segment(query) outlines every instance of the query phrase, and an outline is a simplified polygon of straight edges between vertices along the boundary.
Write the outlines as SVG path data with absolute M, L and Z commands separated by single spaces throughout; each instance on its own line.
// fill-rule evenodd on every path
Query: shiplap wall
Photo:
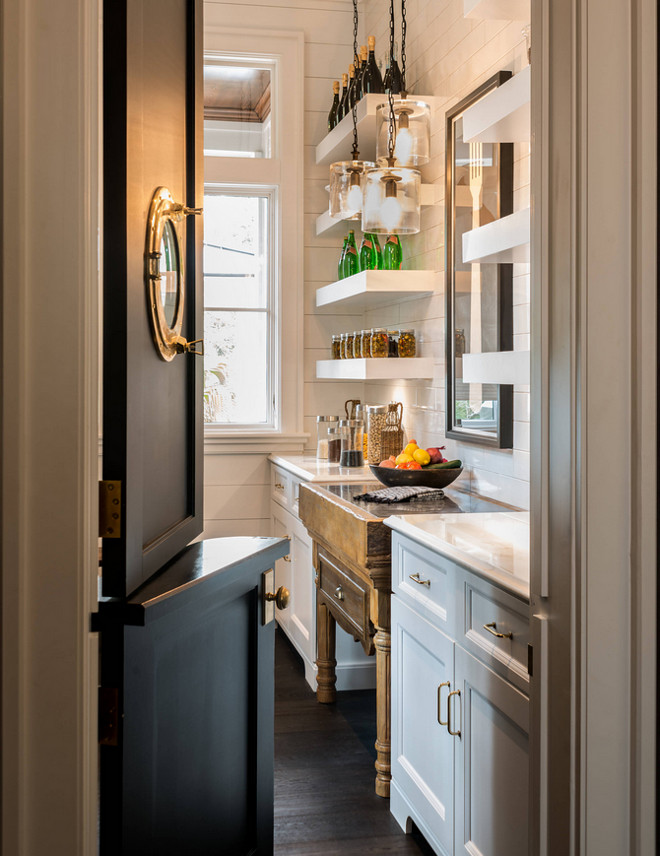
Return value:
M 305 353 L 304 430 L 309 432 L 315 446 L 316 414 L 338 412 L 345 399 L 354 396 L 346 384 L 323 384 L 314 380 L 315 359 L 325 357 L 328 334 L 337 329 L 347 329 L 361 323 L 361 317 L 315 316 L 314 311 L 314 289 L 336 279 L 336 240 L 316 239 L 314 227 L 315 217 L 329 204 L 324 188 L 328 180 L 328 167 L 316 167 L 314 149 L 326 132 L 327 116 L 332 99 L 332 81 L 347 67 L 352 55 L 352 3 L 348 0 L 245 0 L 238 2 L 204 0 L 205 24 L 246 29 L 293 31 L 303 31 L 305 40 L 304 120 L 304 193 L 305 227 L 301 239 L 304 243 L 305 312 Z M 219 537 L 227 535 L 262 535 L 270 532 L 270 479 L 267 455 L 264 451 L 227 454 L 209 443 L 205 454 L 204 477 L 205 524 L 204 537 Z
M 517 73 L 527 64 L 526 46 L 520 22 L 470 20 L 463 17 L 463 0 L 407 0 L 407 82 L 413 93 L 437 96 L 440 100 L 433 116 L 431 162 L 422 168 L 423 181 L 436 182 L 443 191 L 438 205 L 422 210 L 422 232 L 403 240 L 404 268 L 444 270 L 445 112 L 501 68 Z M 405 324 L 415 328 L 421 342 L 421 355 L 434 357 L 434 378 L 430 381 L 374 382 L 365 387 L 367 401 L 382 402 L 393 399 L 404 401 L 406 433 L 424 445 L 447 445 L 447 457 L 462 459 L 466 468 L 462 476 L 471 491 L 528 509 L 529 505 L 529 386 L 514 387 L 514 450 L 495 450 L 445 439 L 445 299 L 444 290 L 428 298 L 407 301 L 366 314 L 366 326 Z M 514 265 L 514 349 L 529 350 L 529 265 Z M 367 32 L 376 36 L 377 53 L 384 52 L 389 36 L 388 4 L 383 0 L 364 0 L 363 17 Z M 514 145 L 514 211 L 529 206 L 529 142 Z M 397 40 L 400 44 L 400 4 L 396 3 Z

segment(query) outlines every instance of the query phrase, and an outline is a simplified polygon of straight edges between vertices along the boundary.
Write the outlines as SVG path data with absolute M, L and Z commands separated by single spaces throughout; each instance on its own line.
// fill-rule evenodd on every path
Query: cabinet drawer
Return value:
M 319 575 L 319 593 L 341 624 L 343 616 L 346 631 L 363 636 L 369 624 L 369 590 L 366 584 L 363 588 L 358 582 L 340 567 L 339 563 L 319 549 L 318 555 Z
M 440 556 L 408 540 L 404 542 L 396 534 L 392 540 L 393 572 L 393 591 L 409 602 L 413 601 L 416 608 L 422 607 L 424 613 L 441 629 L 446 632 L 454 623 L 454 607 L 455 593 L 454 566 Z
M 470 575 L 465 577 L 464 586 L 464 629 L 463 646 L 482 659 L 493 659 L 506 668 L 508 679 L 521 688 L 528 690 L 528 660 L 529 620 L 527 604 L 501 590 L 480 581 Z
M 291 477 L 283 470 L 272 465 L 271 470 L 271 499 L 285 508 L 290 508 L 291 504 Z

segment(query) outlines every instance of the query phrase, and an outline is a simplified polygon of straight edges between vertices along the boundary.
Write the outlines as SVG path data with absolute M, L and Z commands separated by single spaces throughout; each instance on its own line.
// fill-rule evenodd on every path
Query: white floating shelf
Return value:
M 409 379 L 431 378 L 433 374 L 433 358 L 383 358 L 332 360 L 316 361 L 316 379 L 353 380 Z
M 438 274 L 433 271 L 409 271 L 371 270 L 361 272 L 317 289 L 316 294 L 316 304 L 318 308 L 341 302 L 358 310 L 377 307 L 400 299 L 426 296 L 432 294 L 438 285 Z
M 466 143 L 479 142 L 521 142 L 530 140 L 531 132 L 530 106 L 531 98 L 531 66 L 528 66 L 466 110 L 463 116 L 463 138 Z
M 334 219 L 330 215 L 328 210 L 316 218 L 316 235 L 319 236 L 327 232 L 334 227 L 341 227 L 337 231 L 345 229 L 349 223 L 361 224 L 361 220 L 350 220 Z M 421 207 L 427 207 L 437 204 L 441 200 L 442 190 L 439 185 L 431 184 L 422 184 L 420 197 Z
M 530 385 L 530 351 L 504 351 L 487 353 L 463 354 L 462 361 L 462 380 L 465 383 Z
M 356 110 L 360 157 L 364 160 L 374 161 L 376 152 L 376 113 L 378 106 L 387 102 L 387 94 L 367 94 L 358 103 Z M 316 165 L 322 165 L 351 159 L 353 139 L 353 127 L 352 114 L 348 113 L 316 147 Z M 418 95 L 410 93 L 408 99 L 412 101 L 423 101 L 429 104 L 432 112 L 438 100 L 437 97 Z
M 504 20 L 529 22 L 531 18 L 530 0 L 464 0 L 464 17 L 491 20 Z
M 526 208 L 473 230 L 463 233 L 463 263 L 529 263 L 530 221 L 530 209 Z

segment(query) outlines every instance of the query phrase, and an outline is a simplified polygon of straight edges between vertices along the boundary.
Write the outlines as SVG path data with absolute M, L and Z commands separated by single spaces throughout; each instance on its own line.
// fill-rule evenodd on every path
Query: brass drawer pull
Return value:
M 284 485 L 281 483 L 275 483 L 274 485 L 275 489 L 282 490 L 284 490 Z
M 483 628 L 492 635 L 498 638 L 504 638 L 513 639 L 513 632 L 505 633 L 498 632 L 496 626 L 496 622 L 492 622 L 484 625 L 483 624 Z
M 448 689 L 450 686 L 450 681 L 441 683 L 438 687 L 437 692 L 437 719 L 438 723 L 442 726 L 448 726 L 448 721 L 442 721 L 440 712 L 442 703 L 441 696 L 441 692 L 442 688 L 446 686 Z
M 345 596 L 343 590 L 341 586 L 338 586 L 335 590 L 335 596 L 338 600 L 343 601 Z
M 290 555 L 286 555 L 282 557 L 284 562 L 291 563 L 291 557 Z
M 420 585 L 426 586 L 430 588 L 431 584 L 430 580 L 421 578 L 419 573 L 409 575 L 409 578 L 414 582 Z
M 288 554 L 282 557 L 284 562 L 291 563 L 292 559 L 290 554 Z M 291 536 L 287 534 L 283 536 L 290 542 L 291 542 Z
M 461 733 L 460 728 L 455 731 L 452 730 L 451 719 L 451 696 L 458 696 L 460 701 L 460 690 L 456 690 L 449 693 L 447 700 L 447 727 L 449 735 L 461 737 Z M 460 722 L 460 716 L 459 718 L 459 724 Z

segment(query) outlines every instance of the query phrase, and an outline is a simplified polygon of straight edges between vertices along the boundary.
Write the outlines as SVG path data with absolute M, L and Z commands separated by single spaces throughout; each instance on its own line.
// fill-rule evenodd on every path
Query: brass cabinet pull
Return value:
M 280 586 L 275 593 L 269 592 L 265 592 L 264 599 L 269 602 L 274 601 L 277 608 L 281 610 L 287 608 L 289 602 L 290 594 L 287 588 L 283 586 Z
M 345 596 L 343 590 L 341 586 L 338 586 L 335 590 L 335 596 L 338 600 L 343 601 Z
M 430 588 L 431 584 L 431 581 L 427 579 L 421 579 L 420 573 L 410 574 L 408 577 L 416 583 L 420 585 L 426 586 Z
M 504 638 L 513 639 L 513 632 L 505 633 L 498 632 L 496 626 L 496 622 L 492 622 L 484 625 L 483 624 L 483 628 L 492 635 L 498 638 Z
M 290 554 L 288 554 L 282 557 L 284 561 L 284 562 L 291 563 L 292 559 Z M 290 542 L 291 542 L 291 536 L 287 534 L 283 536 Z
M 449 693 L 447 700 L 447 725 L 448 733 L 453 736 L 461 737 L 461 732 L 459 728 L 456 732 L 452 730 L 451 719 L 451 696 L 458 696 L 460 700 L 460 690 L 456 690 Z M 460 723 L 460 716 L 459 721 Z
M 292 560 L 290 555 L 286 555 L 282 557 L 284 562 L 291 563 Z
M 281 483 L 275 483 L 274 485 L 275 489 L 284 490 L 284 485 Z
M 443 687 L 450 688 L 450 681 L 441 683 L 438 687 L 437 692 L 437 719 L 438 723 L 442 726 L 448 726 L 448 721 L 442 721 L 440 712 L 442 703 L 441 696 L 441 691 Z

